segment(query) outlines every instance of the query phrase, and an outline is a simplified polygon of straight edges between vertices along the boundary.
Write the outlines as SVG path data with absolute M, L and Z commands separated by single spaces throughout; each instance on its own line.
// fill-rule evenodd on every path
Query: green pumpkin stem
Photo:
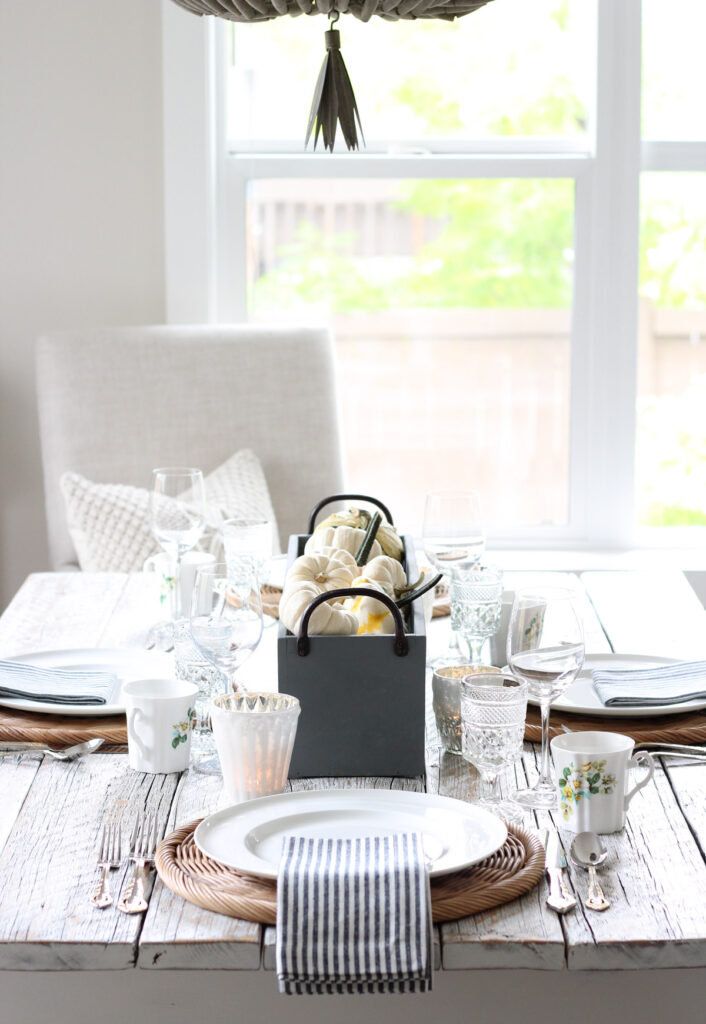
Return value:
M 380 513 L 376 512 L 370 521 L 363 539 L 355 557 L 356 565 L 361 566 L 366 564 L 374 541 L 378 530 L 382 522 L 382 517 Z

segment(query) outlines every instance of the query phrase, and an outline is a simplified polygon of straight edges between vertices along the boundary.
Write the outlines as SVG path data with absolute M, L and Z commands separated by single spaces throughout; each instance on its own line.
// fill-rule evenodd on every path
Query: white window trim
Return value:
M 248 318 L 243 262 L 247 182 L 256 177 L 369 177 L 567 177 L 575 181 L 575 278 L 571 350 L 569 526 L 498 532 L 489 539 L 507 547 L 623 549 L 635 543 L 634 505 L 635 405 L 637 359 L 639 184 L 641 170 L 706 170 L 706 144 L 640 140 L 641 44 L 641 0 L 597 0 L 597 73 L 594 136 L 582 140 L 510 139 L 434 143 L 414 139 L 390 152 L 367 151 L 354 154 L 284 153 L 274 144 L 235 154 L 227 152 L 224 102 L 226 65 L 224 24 L 212 18 L 197 19 L 168 0 L 162 0 L 164 33 L 165 213 L 167 312 L 169 322 L 233 322 Z

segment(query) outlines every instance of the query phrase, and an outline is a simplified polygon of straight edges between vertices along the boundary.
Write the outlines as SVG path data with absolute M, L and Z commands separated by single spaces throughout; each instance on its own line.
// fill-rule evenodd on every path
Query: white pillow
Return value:
M 159 549 L 149 529 L 148 514 L 150 493 L 148 489 L 119 484 L 96 484 L 77 473 L 68 471 L 61 476 L 60 483 L 65 502 L 68 526 L 80 567 L 84 571 L 141 572 L 145 559 Z M 258 458 L 252 451 L 243 448 L 205 478 L 207 509 L 207 526 L 200 548 L 218 547 L 220 523 L 229 518 L 267 518 L 274 523 L 274 552 L 280 551 L 276 520 L 263 470 Z

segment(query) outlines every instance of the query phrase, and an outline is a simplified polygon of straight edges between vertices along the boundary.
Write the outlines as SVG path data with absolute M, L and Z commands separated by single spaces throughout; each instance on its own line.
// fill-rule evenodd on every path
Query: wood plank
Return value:
M 582 580 L 612 644 L 614 650 L 620 653 L 638 653 L 687 659 L 706 658 L 706 611 L 681 571 L 656 570 L 651 572 L 587 572 L 582 575 Z
M 227 969 L 252 970 L 260 967 L 262 926 L 202 909 L 184 900 L 168 888 L 157 878 L 139 942 L 138 967 L 153 969 Z M 219 777 L 200 775 L 192 771 L 184 773 L 176 790 L 167 825 L 167 832 L 216 810 L 222 795 L 222 781 Z
M 0 854 L 5 845 L 41 764 L 43 756 L 39 751 L 37 754 L 10 754 L 0 755 Z
M 668 779 L 661 767 L 655 772 L 655 781 L 637 794 L 631 803 L 625 831 L 604 837 L 610 858 L 601 873 L 601 883 L 613 906 L 605 913 L 590 912 L 582 905 L 563 919 L 567 942 L 567 964 L 573 970 L 611 969 L 617 970 L 706 966 L 706 863 L 675 797 Z M 586 874 L 573 866 L 569 869 L 575 891 L 582 896 L 587 890 Z M 706 781 L 706 767 L 693 765 L 692 781 L 701 778 L 701 794 Z M 566 849 L 573 835 L 561 829 Z M 696 780 L 689 785 L 695 798 Z
M 106 630 L 129 578 L 124 574 L 112 573 L 88 574 L 76 573 L 38 573 L 28 577 L 0 619 L 0 655 L 7 656 L 41 650 L 67 649 L 98 646 L 100 638 Z
M 129 770 L 125 754 L 96 754 L 66 765 L 48 758 L 42 762 L 0 857 L 0 890 L 4 893 L 0 909 L 0 968 L 50 970 L 127 968 L 135 964 L 141 915 L 123 915 L 113 906 L 101 912 L 88 902 L 97 878 L 96 861 L 99 838 L 103 823 L 110 818 L 122 821 L 125 847 L 136 815 L 144 808 L 156 813 L 163 832 L 179 776 L 145 775 Z M 119 893 L 130 868 L 125 857 L 122 868 L 110 876 L 113 893 Z

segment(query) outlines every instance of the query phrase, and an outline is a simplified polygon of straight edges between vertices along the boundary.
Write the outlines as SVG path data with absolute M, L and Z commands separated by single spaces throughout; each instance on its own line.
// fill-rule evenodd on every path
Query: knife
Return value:
M 545 870 L 549 880 L 549 892 L 545 903 L 559 914 L 564 914 L 576 906 L 577 900 L 570 892 L 565 882 L 562 869 L 566 866 L 566 860 L 559 839 L 557 829 L 548 829 L 544 831 L 545 843 Z

